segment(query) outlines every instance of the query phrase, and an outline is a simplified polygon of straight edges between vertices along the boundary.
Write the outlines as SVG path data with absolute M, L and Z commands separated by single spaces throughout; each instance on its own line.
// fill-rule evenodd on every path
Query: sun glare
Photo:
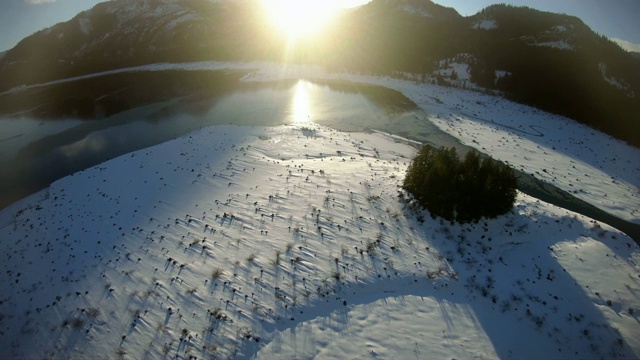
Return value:
M 336 14 L 338 10 L 337 0 L 263 0 L 268 16 L 277 29 L 283 32 L 290 38 L 296 39 L 316 34 L 324 28 Z

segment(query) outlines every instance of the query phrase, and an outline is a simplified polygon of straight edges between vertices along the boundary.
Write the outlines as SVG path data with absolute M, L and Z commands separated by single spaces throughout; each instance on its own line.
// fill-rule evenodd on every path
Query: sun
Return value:
M 291 39 L 297 39 L 306 37 L 320 33 L 336 15 L 338 11 L 338 5 L 336 0 L 263 0 L 267 14 L 273 25 Z

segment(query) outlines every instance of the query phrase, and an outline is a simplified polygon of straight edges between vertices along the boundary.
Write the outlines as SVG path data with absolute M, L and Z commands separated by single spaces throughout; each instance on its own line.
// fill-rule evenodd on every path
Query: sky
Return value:
M 567 14 L 576 16 L 580 18 L 597 33 L 602 34 L 618 42 L 626 49 L 640 52 L 640 0 L 496 0 L 433 0 L 438 4 L 454 8 L 463 16 L 473 15 L 486 6 L 496 3 L 506 3 L 518 6 L 527 6 L 541 10 Z M 23 38 L 37 31 L 70 19 L 78 13 L 90 8 L 103 0 L 0 0 L 0 51 L 8 50 L 14 46 Z M 361 5 L 369 0 L 340 0 L 341 5 L 347 7 Z

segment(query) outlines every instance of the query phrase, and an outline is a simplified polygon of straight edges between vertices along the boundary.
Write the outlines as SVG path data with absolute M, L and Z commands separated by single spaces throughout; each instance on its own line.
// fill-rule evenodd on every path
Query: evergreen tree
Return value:
M 412 194 L 418 203 L 429 210 L 434 217 L 439 216 L 451 221 L 466 222 L 478 221 L 482 217 L 492 218 L 508 212 L 512 207 L 515 200 L 517 183 L 513 170 L 505 164 L 488 158 L 481 161 L 481 155 L 474 150 L 467 153 L 464 159 L 460 161 L 455 148 L 442 148 L 435 150 L 425 145 L 409 166 L 404 180 L 403 187 Z

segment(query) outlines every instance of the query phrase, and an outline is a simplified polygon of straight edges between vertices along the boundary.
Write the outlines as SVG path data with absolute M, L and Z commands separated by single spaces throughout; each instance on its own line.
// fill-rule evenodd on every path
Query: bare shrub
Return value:
M 224 271 L 220 268 L 216 268 L 214 269 L 213 269 L 211 277 L 213 281 L 214 280 L 218 279 L 223 275 Z

